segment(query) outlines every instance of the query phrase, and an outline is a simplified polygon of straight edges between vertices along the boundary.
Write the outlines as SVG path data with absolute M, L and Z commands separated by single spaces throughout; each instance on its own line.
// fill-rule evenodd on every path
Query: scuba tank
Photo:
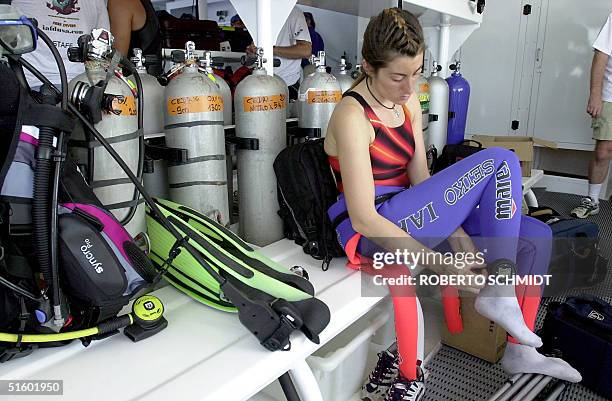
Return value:
M 168 199 L 169 195 L 168 166 L 168 162 L 164 156 L 151 157 L 150 146 L 147 140 L 146 151 L 147 158 L 145 161 L 145 165 L 143 177 L 143 184 L 150 195 L 157 198 Z
M 142 53 L 142 49 L 134 48 L 133 52 L 135 56 L 131 60 L 135 66 L 142 82 L 143 111 L 143 130 L 145 136 L 163 134 L 163 115 L 164 89 L 154 76 L 148 74 L 145 65 L 146 60 Z M 146 156 L 143 174 L 143 185 L 152 196 L 168 199 L 168 182 L 167 161 L 161 158 L 150 158 L 148 150 Z M 129 76 L 130 81 L 134 82 L 134 76 Z
M 204 54 L 204 58 L 199 60 L 201 66 L 204 70 L 208 78 L 216 84 L 220 91 L 223 102 L 223 122 L 224 126 L 233 125 L 233 109 L 232 92 L 227 82 L 222 78 L 214 73 L 212 54 L 207 50 Z M 229 175 L 229 179 L 227 187 L 228 193 L 228 204 L 230 205 L 228 210 L 232 208 L 230 203 L 233 199 L 233 167 L 235 164 L 235 159 L 233 154 L 227 162 L 227 171 Z M 230 218 L 228 215 L 228 223 Z
M 142 82 L 143 88 L 143 98 L 144 102 L 143 111 L 143 127 L 144 135 L 150 135 L 163 133 L 163 95 L 164 89 L 154 76 L 148 74 L 145 65 L 146 60 L 142 54 L 142 50 L 137 48 L 132 50 L 135 55 L 131 60 L 135 65 Z M 130 80 L 133 81 L 133 77 L 129 76 Z
M 328 123 L 336 104 L 340 102 L 342 94 L 338 81 L 333 75 L 326 73 L 325 56 L 325 52 L 321 51 L 316 59 L 317 70 L 313 73 L 307 76 L 301 84 L 299 89 L 298 100 L 298 127 L 304 129 L 314 130 L 312 137 L 325 137 L 327 126 Z
M 417 93 L 419 100 L 421 108 L 422 114 L 422 127 L 423 135 L 425 143 L 427 143 L 429 133 L 428 130 L 429 124 L 430 102 L 429 83 L 422 73 L 420 74 L 417 81 Z
M 339 71 L 334 75 L 337 79 L 340 86 L 341 93 L 344 93 L 352 86 L 354 81 L 349 72 L 351 68 L 351 64 L 347 64 L 345 55 L 343 55 L 340 60 L 339 65 Z
M 286 147 L 286 109 L 288 102 L 288 89 L 285 82 L 267 74 L 263 64 L 263 49 L 258 49 L 256 65 L 252 74 L 239 83 L 235 91 L 236 135 L 239 141 L 237 154 L 239 202 L 239 230 L 241 238 L 250 243 L 260 246 L 264 246 L 283 238 L 283 223 L 276 210 L 279 210 L 276 180 L 272 166 L 274 160 L 280 151 Z M 255 137 L 258 142 L 257 150 L 247 144 L 250 137 Z
M 212 66 L 213 62 L 211 54 L 208 50 L 203 54 L 205 55 L 203 60 L 201 60 L 203 65 L 201 66 L 204 68 L 207 75 L 218 87 L 222 97 L 223 101 L 223 115 L 224 125 L 232 125 L 233 120 L 232 115 L 232 95 L 231 90 L 229 86 L 224 79 L 214 74 Z
M 430 78 L 428 78 L 430 98 L 429 118 L 428 139 L 426 143 L 427 152 L 433 146 L 437 155 L 441 154 L 442 150 L 446 143 L 447 128 L 448 120 L 448 99 L 449 93 L 447 81 L 437 75 L 441 68 L 434 60 Z
M 261 56 L 258 53 L 240 57 L 242 66 L 238 71 L 245 68 L 248 68 L 249 74 L 252 73 L 252 66 L 256 65 L 259 61 Z M 293 118 L 297 117 L 296 104 L 293 100 L 288 100 L 288 105 L 286 109 L 286 118 Z M 276 80 L 280 85 L 287 86 L 284 80 L 279 76 L 279 75 L 275 74 L 271 77 Z M 281 61 L 277 58 L 273 58 L 273 65 L 275 68 L 281 66 Z M 257 48 L 257 53 L 264 50 Z
M 455 65 L 451 65 L 450 68 L 453 72 L 451 76 L 446 79 L 449 87 L 449 117 L 447 133 L 447 144 L 460 144 L 464 139 L 470 93 L 470 87 L 468 82 L 460 73 L 460 61 L 456 61 Z
M 198 67 L 194 42 L 188 41 L 186 45 L 185 61 L 175 65 L 168 75 L 169 82 L 165 90 L 166 108 L 164 109 L 166 146 L 173 148 L 187 149 L 188 159 L 184 162 L 172 162 L 168 168 L 169 189 L 170 199 L 190 207 L 204 214 L 213 215 L 215 220 L 224 225 L 229 222 L 229 208 L 227 190 L 227 171 L 225 159 L 225 137 L 223 125 L 223 101 L 218 85 L 208 78 L 206 72 Z
M 141 179 L 144 161 L 144 143 L 142 131 L 138 131 L 138 112 L 135 98 L 136 92 L 118 68 L 118 59 L 112 56 L 113 35 L 104 29 L 94 29 L 87 43 L 81 41 L 79 47 L 69 49 L 69 59 L 85 62 L 85 72 L 74 78 L 68 85 L 72 103 L 83 109 L 91 101 L 96 98 L 86 98 L 87 89 L 93 87 L 104 88 L 104 92 L 96 94 L 106 99 L 100 116 L 90 115 L 95 128 L 108 140 L 134 173 Z M 146 230 L 144 206 L 134 185 L 111 157 L 89 133 L 77 130 L 72 136 L 78 141 L 70 141 L 71 151 L 79 165 L 86 166 L 88 182 L 106 209 L 110 210 L 133 237 Z
M 311 55 L 308 59 L 309 63 L 303 67 L 302 76 L 302 81 L 311 74 L 315 72 L 317 68 L 316 63 L 316 57 L 315 55 Z

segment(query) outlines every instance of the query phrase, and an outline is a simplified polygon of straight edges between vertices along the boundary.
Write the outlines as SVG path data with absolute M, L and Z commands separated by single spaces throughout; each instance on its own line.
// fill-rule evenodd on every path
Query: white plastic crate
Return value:
M 355 399 L 355 395 L 360 389 L 371 366 L 373 362 L 372 355 L 373 345 L 375 347 L 374 355 L 380 346 L 371 342 L 372 338 L 392 317 L 386 308 L 376 308 L 354 324 L 350 326 L 311 356 L 307 360 L 319 385 L 323 401 L 347 401 Z M 275 381 L 249 401 L 280 401 L 285 399 L 279 384 Z
M 371 337 L 390 319 L 388 313 L 377 310 L 377 314 L 369 314 L 370 318 L 363 319 L 348 328 L 311 356 L 307 360 L 319 385 L 321 392 L 324 401 L 347 401 L 359 390 L 367 374 L 366 369 Z

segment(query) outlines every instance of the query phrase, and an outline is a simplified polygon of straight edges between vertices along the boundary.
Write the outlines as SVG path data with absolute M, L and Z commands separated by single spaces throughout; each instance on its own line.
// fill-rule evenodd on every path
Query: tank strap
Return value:
M 220 155 L 213 155 L 201 156 L 192 158 L 188 158 L 185 162 L 176 161 L 172 161 L 168 162 L 168 167 L 182 165 L 191 164 L 208 161 L 223 161 L 227 160 L 225 155 L 218 154 Z
M 106 139 L 109 144 L 113 144 L 135 139 L 140 138 L 143 134 L 143 130 L 140 129 L 130 133 L 122 135 L 111 137 Z M 88 141 L 84 140 L 75 140 L 71 139 L 69 143 L 70 146 L 90 149 L 102 146 L 100 142 L 94 139 Z
M 178 182 L 173 184 L 169 184 L 170 189 L 174 189 L 192 187 L 204 185 L 205 186 L 213 186 L 217 187 L 225 185 L 227 185 L 227 181 L 191 181 L 187 182 Z
M 133 183 L 130 178 L 125 177 L 127 178 L 122 178 L 103 180 L 96 180 L 91 182 L 90 186 L 92 189 L 95 188 L 101 188 L 116 185 L 129 184 L 133 184 Z
M 227 185 L 227 181 L 191 181 L 189 182 L 177 183 L 173 183 L 169 184 L 169 188 L 173 189 L 184 188 L 192 186 L 220 186 Z
M 140 199 L 122 202 L 106 205 L 103 206 L 108 210 L 112 210 L 125 208 L 130 207 L 135 207 L 145 202 L 145 198 L 138 198 Z
M 225 121 L 221 120 L 217 121 L 203 120 L 199 120 L 201 121 L 196 121 L 180 123 L 165 125 L 164 128 L 167 129 L 181 128 L 188 127 L 204 126 L 209 125 L 214 125 L 212 126 L 218 125 L 223 126 Z

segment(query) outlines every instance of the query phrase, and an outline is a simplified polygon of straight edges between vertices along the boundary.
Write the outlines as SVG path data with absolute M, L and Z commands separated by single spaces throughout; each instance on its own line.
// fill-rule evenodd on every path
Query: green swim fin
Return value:
M 211 276 L 196 260 L 192 254 L 184 250 L 170 262 L 164 277 L 171 285 L 202 303 L 224 311 L 239 311 L 241 320 L 250 319 L 249 325 L 261 326 L 256 335 L 261 338 L 261 331 L 270 331 L 269 324 L 243 312 L 228 300 L 236 298 L 235 289 L 251 300 L 271 308 L 283 317 L 288 318 L 287 322 L 276 322 L 287 331 L 290 327 L 291 319 L 295 319 L 304 333 L 313 341 L 318 340 L 318 334 L 328 324 L 330 316 L 329 310 L 324 303 L 314 297 L 314 288 L 308 280 L 291 272 L 290 270 L 258 252 L 229 230 L 195 210 L 168 200 L 155 199 L 156 204 L 162 213 L 198 253 L 200 258 L 232 285 L 232 294 L 224 294 L 225 287 Z M 162 269 L 176 243 L 175 237 L 168 232 L 148 208 L 147 213 L 147 224 L 151 245 L 150 257 L 158 269 Z M 279 343 L 269 346 L 280 347 Z M 288 335 L 287 340 L 283 347 L 288 345 Z

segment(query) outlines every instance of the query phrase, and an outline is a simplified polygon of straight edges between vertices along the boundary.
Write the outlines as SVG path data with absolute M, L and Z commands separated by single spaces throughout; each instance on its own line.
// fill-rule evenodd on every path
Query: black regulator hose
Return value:
M 140 133 L 139 138 L 139 155 L 136 178 L 142 183 L 144 170 L 145 152 L 145 142 L 143 130 L 143 120 L 144 116 L 143 111 L 144 104 L 141 79 L 135 66 L 128 57 L 122 56 L 121 63 L 126 70 L 130 72 L 136 81 L 137 93 L 137 102 L 138 132 Z M 120 222 L 121 225 L 125 225 L 129 223 L 136 212 L 138 206 L 139 190 L 135 186 L 132 199 L 136 204 L 130 208 L 127 215 Z
M 54 134 L 53 129 L 46 127 L 40 127 L 39 133 L 38 146 L 36 153 L 36 166 L 34 178 L 32 209 L 32 218 L 35 242 L 34 244 L 40 269 L 48 288 L 52 290 L 54 286 L 52 269 L 51 265 L 50 222 L 50 207 L 49 178 L 51 174 L 51 159 L 53 151 L 53 144 Z
M 37 164 L 34 187 L 33 212 L 33 220 L 36 240 L 41 241 L 38 246 L 42 251 L 38 255 L 44 277 L 52 292 L 52 301 L 57 325 L 63 325 L 63 318 L 61 314 L 61 301 L 59 279 L 59 271 L 58 216 L 57 212 L 59 184 L 62 158 L 53 161 L 53 140 L 55 136 L 55 130 L 48 127 L 39 127 L 39 145 L 36 158 Z M 61 87 L 61 109 L 67 112 L 68 100 L 68 82 L 64 63 L 57 49 L 51 40 L 42 30 L 37 27 L 37 33 L 52 53 L 59 71 Z M 57 150 L 56 155 L 62 155 L 64 151 L 64 133 L 60 131 L 57 136 Z M 52 87 L 48 87 L 49 93 L 43 97 L 43 102 L 48 104 L 55 105 L 55 94 Z M 49 195 L 49 179 L 53 165 L 53 180 L 50 187 L 52 191 Z M 44 217 L 45 221 L 39 226 L 36 220 Z M 50 264 L 45 274 L 44 263 Z M 39 165 L 42 173 L 38 173 Z M 42 167 L 38 164 L 42 161 Z M 41 91 L 45 90 L 45 85 Z

